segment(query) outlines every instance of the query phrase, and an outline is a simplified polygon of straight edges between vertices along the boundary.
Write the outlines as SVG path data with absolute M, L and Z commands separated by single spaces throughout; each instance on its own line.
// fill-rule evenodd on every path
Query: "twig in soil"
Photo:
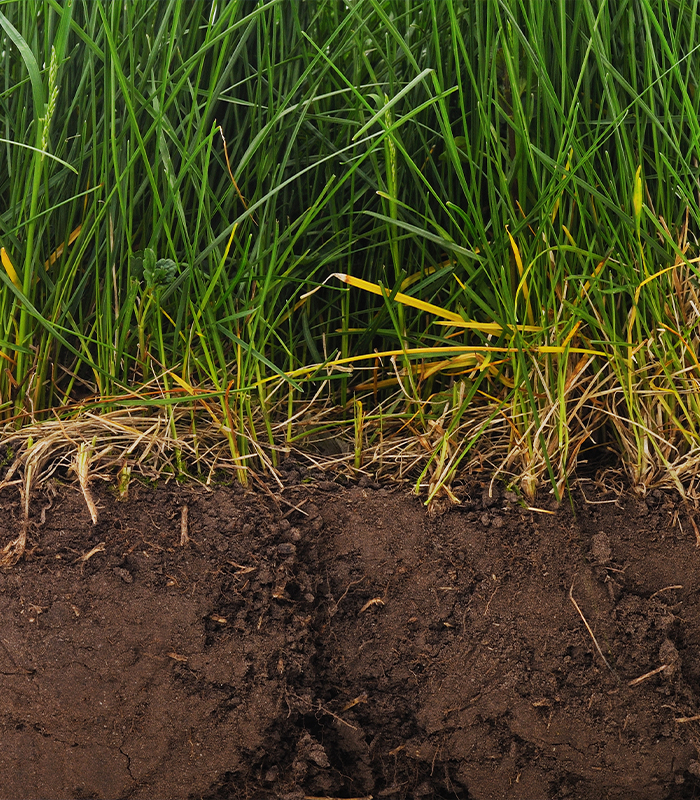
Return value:
M 319 703 L 318 710 L 323 713 L 328 714 L 341 724 L 346 726 L 353 730 L 357 731 L 357 727 L 348 722 L 344 720 L 339 716 L 328 709 Z
M 358 584 L 362 583 L 366 578 L 364 575 L 361 579 L 356 580 L 349 583 L 344 592 L 341 596 L 335 603 L 336 611 L 340 603 L 347 595 L 351 587 Z
M 666 591 L 679 589 L 683 589 L 683 585 L 671 585 L 663 588 L 657 591 L 650 596 L 649 601 L 661 593 Z
M 296 505 L 293 504 L 281 497 L 278 497 L 279 500 L 289 506 L 289 510 L 282 515 L 282 518 L 285 519 L 295 510 L 304 515 L 305 517 L 309 514 L 300 507 L 308 501 L 308 499 L 304 499 L 300 504 Z
M 670 666 L 665 664 L 628 682 L 628 686 L 631 687 L 641 684 L 641 683 L 667 669 Z
M 188 533 L 188 505 L 183 505 L 181 513 L 181 525 L 180 546 L 184 547 L 190 540 Z
M 352 708 L 357 705 L 362 703 L 366 704 L 369 698 L 368 698 L 368 693 L 364 692 L 344 706 L 341 710 L 344 712 Z
M 103 542 L 92 548 L 92 549 L 75 560 L 73 563 L 86 562 L 93 556 L 100 552 L 105 552 L 105 543 Z
M 575 599 L 574 599 L 573 594 L 574 582 L 572 582 L 569 593 L 569 598 L 583 621 L 586 628 L 589 633 L 598 652 L 601 658 L 609 670 L 617 679 L 619 682 L 619 677 L 615 671 L 611 666 L 605 657 L 598 643 L 592 630 Z
M 267 485 L 264 480 L 260 479 L 256 482 L 263 490 L 273 501 L 277 509 L 278 513 L 282 514 L 281 513 L 281 509 L 278 497 L 271 491 Z
M 385 605 L 385 601 L 380 597 L 375 597 L 366 602 L 360 610 L 360 614 L 366 611 L 370 608 L 377 605 Z
M 674 721 L 678 723 L 687 723 L 696 721 L 700 720 L 700 714 L 689 717 L 685 717 L 675 718 Z
M 591 505 L 614 504 L 618 504 L 620 499 L 621 491 L 618 491 L 618 496 L 612 499 L 602 500 L 589 500 L 584 491 L 582 486 L 583 480 L 589 480 L 587 479 L 580 479 L 578 486 L 585 503 Z M 605 488 L 604 483 L 602 486 L 596 482 L 593 482 L 597 490 L 602 494 L 604 494 L 608 491 L 615 491 L 615 489 L 609 490 Z
M 497 585 L 487 603 L 482 616 L 486 616 L 487 613 L 488 615 L 490 605 L 495 596 L 495 595 L 500 587 Z
M 696 546 L 700 548 L 700 531 L 692 515 L 689 514 L 689 518 L 694 530 L 696 538 Z
M 168 657 L 178 662 L 186 663 L 188 661 L 188 657 L 179 654 L 174 651 L 167 653 Z
M 235 577 L 247 574 L 256 570 L 258 568 L 254 566 L 247 566 L 239 564 L 233 561 L 227 561 L 226 563 L 236 568 L 237 571 L 234 573 Z
M 330 716 L 340 723 L 355 731 L 358 729 L 353 725 L 346 721 L 326 707 L 319 701 L 314 708 L 319 712 Z M 292 711 L 292 707 L 289 702 L 288 698 L 292 697 L 305 707 L 306 710 L 312 710 L 314 707 L 311 703 L 310 698 L 292 694 L 288 696 L 285 692 L 285 694 L 290 715 Z M 343 800 L 351 800 L 350 798 Z

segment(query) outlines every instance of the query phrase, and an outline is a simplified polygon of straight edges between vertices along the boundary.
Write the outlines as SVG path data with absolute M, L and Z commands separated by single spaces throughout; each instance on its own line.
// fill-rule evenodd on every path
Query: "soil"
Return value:
M 591 799 L 655 800 L 700 797 L 700 556 L 692 510 L 658 491 L 644 498 L 577 491 L 558 509 L 545 498 L 534 511 L 501 487 L 475 483 L 459 488 L 463 504 L 431 514 L 404 488 L 303 481 L 303 474 L 292 468 L 284 490 L 133 485 L 125 502 L 107 485 L 95 486 L 100 521 L 93 525 L 79 489 L 69 483 L 46 485 L 34 493 L 27 555 L 15 566 L 0 572 L 0 796 L 3 800 L 80 798 L 193 800 L 338 798 Z M 15 537 L 23 512 L 15 487 L 0 495 L 2 543 Z

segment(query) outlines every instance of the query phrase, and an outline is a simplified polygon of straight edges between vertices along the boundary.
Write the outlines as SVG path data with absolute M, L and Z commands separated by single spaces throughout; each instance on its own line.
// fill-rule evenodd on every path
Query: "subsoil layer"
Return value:
M 45 485 L 33 495 L 27 554 L 16 566 L 0 571 L 0 799 L 78 798 L 187 800 L 341 798 L 645 800 L 700 797 L 700 551 L 692 509 L 657 491 L 643 498 L 575 491 L 570 503 L 533 510 L 497 485 L 464 485 L 461 505 L 431 515 L 405 488 L 300 481 L 299 471 L 289 470 L 287 487 L 247 493 L 237 487 L 150 487 L 133 482 L 124 502 L 107 485 L 95 486 L 100 520 L 93 526 L 81 493 L 73 484 Z M 0 494 L 0 547 L 18 534 L 23 509 L 15 486 Z

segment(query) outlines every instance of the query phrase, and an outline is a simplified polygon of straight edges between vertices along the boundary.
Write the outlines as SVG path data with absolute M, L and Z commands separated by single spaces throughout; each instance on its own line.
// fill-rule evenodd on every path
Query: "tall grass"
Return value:
M 275 471 L 280 451 L 301 445 L 357 469 L 415 470 L 431 498 L 466 464 L 500 474 L 532 496 L 544 479 L 560 497 L 573 470 L 611 448 L 636 486 L 672 485 L 693 495 L 700 447 L 697 234 L 700 224 L 698 0 L 486 0 L 218 1 L 7 0 L 0 4 L 4 72 L 0 89 L 0 280 L 0 412 L 8 428 L 132 407 L 165 416 L 178 470 L 192 469 L 191 456 L 212 426 L 243 481 L 252 462 Z M 347 433 L 347 446 L 319 441 L 340 427 Z

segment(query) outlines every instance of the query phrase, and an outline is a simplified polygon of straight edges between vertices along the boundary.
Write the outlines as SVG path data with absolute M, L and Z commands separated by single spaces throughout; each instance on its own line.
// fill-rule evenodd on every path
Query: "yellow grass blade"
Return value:
M 432 362 L 423 366 L 420 372 L 421 379 L 427 379 L 433 375 L 448 369 L 461 369 L 465 367 L 473 368 L 477 368 L 481 365 L 479 357 L 473 353 L 465 353 L 451 359 L 443 360 L 436 362 Z
M 352 364 L 361 361 L 402 356 L 425 357 L 451 356 L 484 354 L 488 353 L 501 354 L 509 354 L 519 352 L 517 347 L 463 346 L 440 346 L 420 348 L 409 348 L 370 353 L 338 359 L 323 363 L 324 369 Z M 559 346 L 540 346 L 531 348 L 532 353 L 561 354 L 567 352 L 573 354 L 590 355 L 608 358 L 608 353 L 587 348 Z M 312 374 L 318 370 L 321 365 L 316 364 L 299 368 L 286 373 L 286 377 L 297 378 Z M 279 375 L 268 376 L 254 385 L 257 386 L 275 380 L 279 380 Z
M 222 260 L 222 263 L 227 259 L 234 237 L 238 227 L 237 221 L 233 226 L 229 237 Z M 242 201 L 245 205 L 245 202 L 241 196 Z
M 534 349 L 541 354 L 557 354 L 562 355 L 567 351 L 567 347 L 565 343 L 564 345 L 554 346 L 540 346 Z M 587 348 L 569 348 L 567 352 L 574 354 L 579 354 L 605 357 L 609 356 L 606 353 Z
M 668 267 L 662 269 L 653 274 L 646 278 L 640 283 L 635 292 L 635 304 L 637 304 L 639 300 L 640 293 L 642 288 L 648 283 L 667 272 L 671 271 L 682 265 L 682 261 L 681 263 L 676 263 Z
M 507 226 L 506 227 L 506 231 L 509 238 L 514 255 L 516 263 L 518 270 L 519 276 L 522 280 L 524 272 L 524 268 L 521 256 L 519 252 L 519 249 L 514 239 Z
M 402 282 L 400 287 L 403 291 L 426 276 L 434 274 L 436 271 L 436 267 L 427 267 L 424 271 L 415 273 L 405 278 Z M 449 259 L 441 264 L 440 265 L 441 267 L 453 262 Z
M 522 287 L 523 297 L 526 303 L 527 317 L 530 324 L 534 324 L 534 318 L 529 298 L 529 292 L 524 267 L 519 249 L 507 226 L 506 231 L 510 241 L 511 247 L 513 251 L 520 279 L 518 290 Z M 515 300 L 517 301 L 517 291 Z
M 443 319 L 436 320 L 436 324 L 445 325 L 469 329 L 478 330 L 487 334 L 498 334 L 504 331 L 504 327 L 496 322 L 485 323 L 474 321 L 465 321 L 460 315 L 438 306 L 398 292 L 393 298 L 401 304 L 423 310 Z M 333 276 L 348 284 L 380 296 L 384 295 L 388 297 L 391 293 L 387 288 L 383 288 L 376 284 L 342 273 L 334 273 Z M 530 325 L 512 326 L 519 331 L 538 332 L 543 328 Z
M 16 271 L 4 247 L 0 248 L 0 258 L 7 274 L 14 285 L 21 292 L 23 288 Z
M 182 388 L 190 394 L 194 396 L 197 392 L 192 385 L 183 378 L 179 376 L 173 371 L 168 371 L 168 375 Z
M 562 224 L 562 228 L 564 232 L 567 239 L 571 245 L 571 246 L 576 247 L 576 243 L 571 233 L 566 226 Z
M 51 265 L 63 254 L 65 247 L 69 246 L 73 243 L 80 233 L 82 228 L 82 223 L 70 233 L 67 242 L 61 244 L 48 258 L 45 263 L 45 268 L 48 270 Z
M 607 257 L 599 263 L 590 279 L 586 281 L 580 293 L 580 297 L 583 298 L 583 295 L 589 291 L 592 281 L 596 279 L 608 261 L 608 257 Z
M 643 192 L 641 174 L 642 168 L 640 164 L 636 172 L 633 195 L 633 207 L 636 233 L 639 238 L 640 235 L 640 227 L 642 208 Z
M 582 324 L 583 320 L 578 320 L 575 324 L 572 330 L 567 336 L 562 344 L 562 347 L 566 347 L 571 340 L 576 334 Z
M 490 376 L 498 379 L 504 384 L 512 388 L 514 383 L 499 373 L 497 366 L 506 362 L 506 360 L 492 361 L 490 352 L 485 358 L 481 353 L 463 353 L 452 358 L 434 362 L 409 364 L 408 369 L 422 381 L 426 380 L 436 374 L 448 370 L 450 375 L 462 375 L 487 370 Z M 359 384 L 354 388 L 358 391 L 375 390 L 395 385 L 398 377 L 394 376 L 380 381 L 369 381 Z
M 450 322 L 439 320 L 434 323 L 440 325 L 445 325 L 472 330 L 477 330 L 488 335 L 497 335 L 504 331 L 509 332 L 517 331 L 520 332 L 542 332 L 542 326 L 528 325 L 501 326 L 501 324 L 492 322 L 480 322 L 472 320 L 468 321 L 461 320 L 460 322 Z
M 222 428 L 226 428 L 215 412 L 207 402 L 203 398 L 198 396 L 200 392 L 196 389 L 188 382 L 183 378 L 179 376 L 173 371 L 168 371 L 168 374 L 177 384 L 191 395 L 198 397 L 198 402 L 202 404 L 213 419 L 214 423 Z
M 700 363 L 693 347 L 682 334 L 663 322 L 660 322 L 659 326 L 678 338 L 690 358 L 694 361 L 696 367 L 700 372 Z
M 454 279 L 457 281 L 463 291 L 466 291 L 466 287 L 465 285 L 456 274 L 453 274 Z
M 401 304 L 419 309 L 451 321 L 455 323 L 460 323 L 464 321 L 461 316 L 440 307 L 398 292 L 394 295 L 394 299 Z M 391 296 L 391 292 L 387 288 L 383 288 L 376 284 L 342 273 L 334 273 L 333 277 L 337 278 L 343 282 L 377 295 Z

